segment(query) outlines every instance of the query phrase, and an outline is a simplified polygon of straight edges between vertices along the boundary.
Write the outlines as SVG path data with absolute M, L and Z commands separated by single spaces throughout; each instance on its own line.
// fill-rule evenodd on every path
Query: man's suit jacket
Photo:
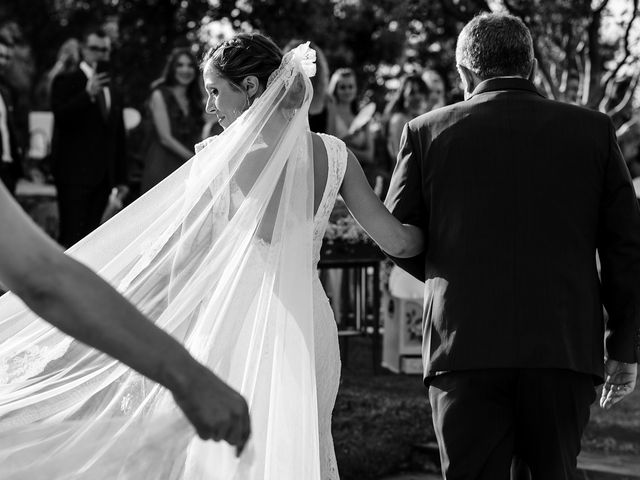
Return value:
M 640 341 L 640 213 L 631 180 L 618 147 L 612 122 L 605 114 L 546 99 L 538 93 L 531 82 L 518 78 L 495 78 L 481 83 L 468 100 L 424 114 L 406 125 L 386 204 L 398 220 L 419 226 L 425 231 L 426 253 L 417 257 L 394 261 L 418 278 L 425 281 L 423 356 L 426 380 L 439 372 L 491 368 L 561 368 L 603 377 L 604 341 L 603 303 L 609 313 L 607 347 L 610 358 L 629 363 L 635 362 L 635 350 Z M 597 271 L 596 248 L 602 264 L 601 282 Z
M 15 129 L 15 122 L 13 97 L 10 88 L 0 82 L 0 94 L 4 102 L 7 113 L 7 123 L 12 160 L 11 167 L 16 178 L 20 177 L 22 174 L 22 150 L 19 144 Z M 3 144 L 0 138 L 0 162 L 3 154 Z
M 53 173 L 57 183 L 69 185 L 95 186 L 107 179 L 110 185 L 124 184 L 126 180 L 126 163 L 125 138 L 121 99 L 114 87 L 110 87 L 111 97 L 111 106 L 107 120 L 102 117 L 97 100 L 92 100 L 86 91 L 87 77 L 80 69 L 74 72 L 58 75 L 54 80 L 52 86 L 51 100 L 54 117 L 54 129 L 52 143 L 52 153 Z

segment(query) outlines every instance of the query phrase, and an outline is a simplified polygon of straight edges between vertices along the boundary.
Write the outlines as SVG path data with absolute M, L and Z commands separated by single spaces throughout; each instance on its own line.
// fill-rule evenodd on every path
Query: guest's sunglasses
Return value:
M 92 51 L 100 53 L 106 53 L 110 52 L 110 48 L 108 47 L 102 47 L 93 45 L 89 45 L 87 48 Z

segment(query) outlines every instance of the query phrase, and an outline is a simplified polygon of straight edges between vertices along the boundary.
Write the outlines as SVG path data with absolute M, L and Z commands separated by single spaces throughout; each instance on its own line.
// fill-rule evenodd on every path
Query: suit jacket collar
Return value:
M 468 99 L 474 98 L 474 97 L 483 93 L 498 91 L 507 91 L 512 90 L 519 91 L 523 91 L 538 95 L 544 98 L 544 96 L 539 92 L 531 81 L 520 77 L 498 77 L 485 80 L 479 84 L 476 87 Z

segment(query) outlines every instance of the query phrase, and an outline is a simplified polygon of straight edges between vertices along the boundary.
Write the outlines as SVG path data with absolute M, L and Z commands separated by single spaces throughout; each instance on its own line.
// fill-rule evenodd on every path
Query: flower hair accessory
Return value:
M 286 54 L 284 56 L 279 67 L 270 75 L 267 84 L 267 88 L 281 75 L 287 89 L 291 84 L 295 75 L 296 66 L 309 77 L 313 77 L 316 72 L 316 52 L 310 48 L 310 42 L 305 42 Z
M 310 43 L 308 41 L 292 50 L 292 52 L 294 57 L 300 64 L 304 73 L 309 77 L 315 76 L 316 72 L 316 52 L 310 47 Z

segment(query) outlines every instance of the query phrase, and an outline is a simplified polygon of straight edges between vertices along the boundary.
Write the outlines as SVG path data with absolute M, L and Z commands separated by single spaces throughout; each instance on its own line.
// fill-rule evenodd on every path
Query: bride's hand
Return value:
M 223 440 L 236 447 L 236 455 L 240 455 L 251 433 L 251 427 L 248 407 L 244 398 L 204 366 L 203 366 L 186 382 L 186 386 L 181 392 L 173 391 L 174 399 L 186 416 L 196 429 L 199 436 L 204 440 L 212 439 L 216 441 Z
M 617 403 L 634 390 L 637 376 L 637 364 L 633 363 L 624 363 L 611 359 L 607 359 L 605 363 L 605 383 L 603 387 L 600 402 L 602 408 L 608 409 Z

